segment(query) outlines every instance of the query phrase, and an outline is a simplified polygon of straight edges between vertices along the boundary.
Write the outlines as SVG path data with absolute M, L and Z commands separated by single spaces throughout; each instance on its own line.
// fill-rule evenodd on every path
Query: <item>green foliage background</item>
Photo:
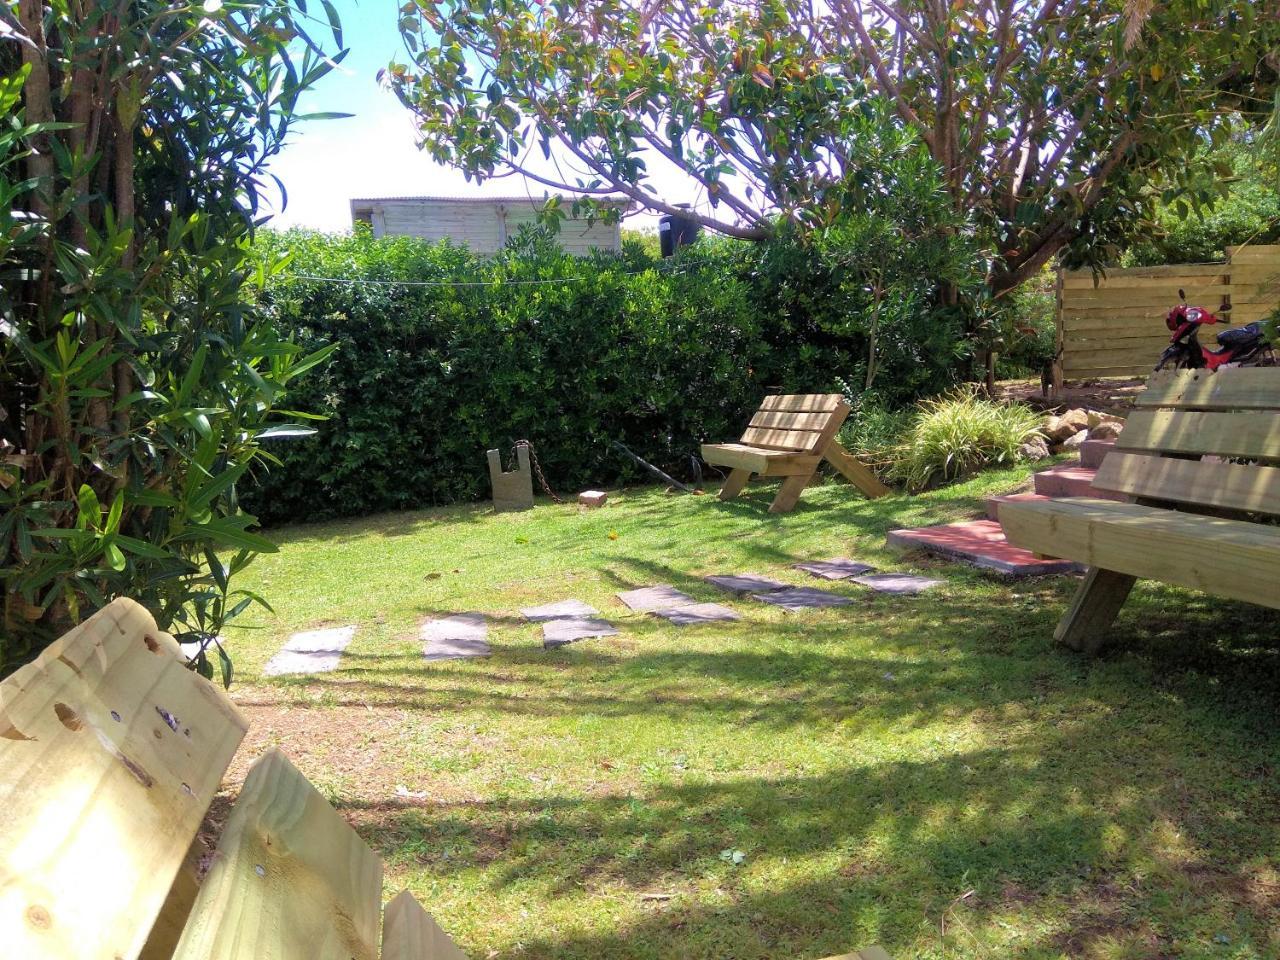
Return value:
M 333 360 L 291 390 L 294 406 L 326 415 L 314 437 L 273 446 L 283 465 L 259 470 L 251 508 L 265 523 L 343 516 L 488 497 L 485 451 L 530 439 L 551 483 L 561 492 L 641 478 L 636 468 L 608 447 L 614 439 L 678 476 L 691 477 L 699 442 L 735 439 L 764 392 L 845 390 L 855 399 L 893 405 L 947 388 L 967 371 L 967 357 L 957 352 L 964 321 L 959 310 L 935 306 L 935 279 L 942 270 L 961 276 L 973 265 L 960 239 L 877 247 L 879 372 L 865 397 L 869 328 L 877 296 L 867 281 L 868 245 L 884 239 L 856 225 L 807 241 L 788 239 L 762 245 L 707 238 L 666 262 L 630 241 L 621 253 L 572 258 L 536 232 L 495 258 L 480 258 L 449 244 L 297 232 L 260 235 L 255 252 L 266 263 L 291 253 L 288 270 L 268 281 L 261 306 L 303 344 L 338 343 Z M 304 277 L 363 281 L 356 283 L 322 282 Z

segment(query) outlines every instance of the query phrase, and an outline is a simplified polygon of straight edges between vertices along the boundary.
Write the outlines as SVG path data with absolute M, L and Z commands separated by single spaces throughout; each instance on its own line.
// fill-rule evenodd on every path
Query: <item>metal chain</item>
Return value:
M 563 504 L 564 502 L 550 487 L 541 468 L 532 443 L 526 440 L 520 440 L 513 446 L 511 454 L 513 461 L 519 462 L 517 452 L 520 447 L 524 447 L 528 449 L 533 469 L 541 487 L 554 503 Z

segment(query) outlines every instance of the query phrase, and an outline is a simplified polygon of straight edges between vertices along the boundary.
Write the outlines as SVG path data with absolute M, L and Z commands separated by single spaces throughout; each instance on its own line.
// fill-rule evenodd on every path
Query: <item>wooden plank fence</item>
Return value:
M 1164 321 L 1167 311 L 1178 303 L 1178 289 L 1185 289 L 1188 303 L 1216 311 L 1224 303 L 1231 304 L 1230 322 L 1233 327 L 1260 320 L 1280 306 L 1280 245 L 1258 245 L 1228 248 L 1229 259 L 1222 263 L 1114 269 L 1096 278 L 1091 270 L 1059 271 L 1057 289 L 1057 357 L 1053 382 L 1122 376 L 1141 376 L 1150 373 L 1170 337 Z

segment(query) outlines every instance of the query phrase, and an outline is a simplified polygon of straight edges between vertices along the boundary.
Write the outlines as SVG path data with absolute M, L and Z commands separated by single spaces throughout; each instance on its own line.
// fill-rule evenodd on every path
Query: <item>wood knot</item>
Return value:
M 78 731 L 82 728 L 83 723 L 76 711 L 63 702 L 55 702 L 54 707 L 55 713 L 59 721 L 68 729 L 72 731 Z
M 49 929 L 52 925 L 52 920 L 48 911 L 44 908 L 37 905 L 33 905 L 28 908 L 25 913 L 26 920 L 33 928 L 44 930 Z

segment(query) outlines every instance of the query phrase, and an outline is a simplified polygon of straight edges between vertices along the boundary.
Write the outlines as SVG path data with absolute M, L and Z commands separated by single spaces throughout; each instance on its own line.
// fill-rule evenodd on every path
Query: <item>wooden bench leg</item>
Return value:
M 790 476 L 785 478 L 769 509 L 769 513 L 781 513 L 790 512 L 795 506 L 801 494 L 807 485 L 813 474 Z
M 1055 630 L 1055 640 L 1073 649 L 1089 655 L 1097 654 L 1104 645 L 1106 634 L 1129 595 L 1136 577 L 1090 566 L 1071 604 Z
M 824 454 L 825 459 L 868 498 L 875 498 L 891 494 L 892 490 L 879 480 L 869 468 L 852 455 L 840 444 L 833 440 L 828 446 Z
M 737 497 L 745 487 L 751 476 L 751 471 L 744 468 L 734 468 L 722 485 L 719 494 L 719 500 L 729 500 Z

